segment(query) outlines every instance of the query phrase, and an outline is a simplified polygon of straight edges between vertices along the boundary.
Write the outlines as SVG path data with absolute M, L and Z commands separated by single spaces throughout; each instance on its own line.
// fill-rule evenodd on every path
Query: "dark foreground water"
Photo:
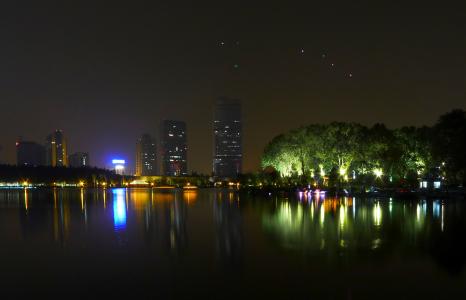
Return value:
M 0 290 L 2 298 L 46 293 L 55 298 L 67 299 L 73 296 L 138 299 L 145 298 L 177 298 L 236 299 L 240 298 L 311 299 L 395 299 L 416 298 L 428 299 L 466 298 L 466 264 L 466 204 L 458 200 L 420 200 L 332 198 L 310 200 L 275 196 L 260 198 L 225 190 L 173 191 L 153 191 L 149 189 L 79 190 L 53 190 L 0 190 Z

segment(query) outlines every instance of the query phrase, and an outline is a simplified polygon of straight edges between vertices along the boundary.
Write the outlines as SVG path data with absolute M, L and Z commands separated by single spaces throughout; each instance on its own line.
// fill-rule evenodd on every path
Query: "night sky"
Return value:
M 69 152 L 88 151 L 94 164 L 104 167 L 113 156 L 125 158 L 134 166 L 135 140 L 144 132 L 155 134 L 161 119 L 184 119 L 188 125 L 189 170 L 210 174 L 212 151 L 212 109 L 217 96 L 227 96 L 242 99 L 244 122 L 244 164 L 246 172 L 259 168 L 260 155 L 267 142 L 276 135 L 304 124 L 337 121 L 354 121 L 369 125 L 382 121 L 390 127 L 433 124 L 438 116 L 454 108 L 466 109 L 466 10 L 459 7 L 398 6 L 394 3 L 386 7 L 376 0 L 372 6 L 358 6 L 351 1 L 345 7 L 335 2 L 330 5 L 286 2 L 226 1 L 186 3 L 174 1 L 151 1 L 149 5 L 131 1 L 120 4 L 111 0 L 99 6 L 96 1 L 4 1 L 0 6 L 0 146 L 0 161 L 15 163 L 15 142 L 18 136 L 43 143 L 47 134 L 58 128 L 64 130 L 69 142 Z

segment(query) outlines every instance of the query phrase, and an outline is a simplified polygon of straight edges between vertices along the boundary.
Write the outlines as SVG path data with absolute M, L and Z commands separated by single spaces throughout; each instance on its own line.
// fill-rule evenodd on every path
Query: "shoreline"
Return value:
M 179 190 L 189 192 L 195 192 L 199 190 L 205 190 L 209 189 L 224 190 L 250 194 L 253 196 L 266 196 L 279 195 L 285 197 L 296 196 L 297 199 L 302 198 L 329 198 L 350 197 L 373 198 L 417 199 L 420 198 L 433 199 L 437 198 L 450 199 L 466 199 L 466 191 L 462 190 L 450 191 L 446 190 L 438 191 L 424 191 L 414 190 L 403 192 L 390 191 L 374 192 L 365 192 L 367 193 L 344 191 L 329 191 L 323 190 L 316 194 L 315 192 L 309 193 L 300 191 L 297 187 L 278 188 L 258 187 L 227 187 L 205 186 L 198 187 L 196 186 L 109 186 L 58 186 L 40 185 L 36 186 L 32 184 L 26 186 L 6 186 L 0 187 L 0 191 L 29 190 L 52 190 L 56 189 L 65 190 L 79 190 L 83 189 L 94 190 L 107 190 L 124 188 L 125 189 L 139 189 L 161 191 Z

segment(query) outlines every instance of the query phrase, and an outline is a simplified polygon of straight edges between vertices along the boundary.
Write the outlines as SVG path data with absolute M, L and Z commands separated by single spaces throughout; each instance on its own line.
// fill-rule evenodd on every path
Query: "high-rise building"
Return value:
M 156 147 L 155 140 L 148 134 L 143 134 L 141 138 L 138 139 L 136 146 L 136 176 L 152 176 L 156 175 Z
M 77 152 L 70 155 L 69 158 L 68 163 L 69 161 L 69 166 L 75 168 L 86 167 L 90 167 L 89 154 L 85 152 Z
M 46 137 L 46 164 L 53 167 L 62 166 L 68 166 L 67 143 L 62 131 L 58 130 Z
M 161 174 L 168 176 L 184 176 L 188 174 L 187 165 L 187 148 L 186 127 L 186 123 L 181 121 L 166 120 L 161 123 L 161 149 L 162 165 L 161 163 L 162 170 Z
M 43 166 L 45 163 L 45 147 L 37 143 L 28 141 L 16 141 L 16 146 L 17 166 Z
M 213 130 L 214 144 L 213 171 L 215 176 L 222 178 L 234 178 L 242 172 L 242 133 L 241 102 L 236 99 L 224 98 L 219 98 L 215 106 L 214 113 Z

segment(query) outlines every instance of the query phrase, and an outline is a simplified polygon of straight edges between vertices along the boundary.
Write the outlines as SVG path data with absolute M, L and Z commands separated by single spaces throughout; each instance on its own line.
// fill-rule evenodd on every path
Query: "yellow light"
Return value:
M 28 186 L 28 182 L 26 181 L 25 181 L 21 184 L 24 186 Z
M 341 176 L 345 176 L 347 171 L 347 169 L 342 167 L 340 167 L 339 172 L 339 173 Z
M 323 165 L 319 165 L 320 169 L 320 174 L 323 178 L 325 176 L 325 172 L 323 168 Z
M 80 187 L 84 187 L 84 184 L 86 184 L 82 181 L 80 181 L 79 184 Z
M 373 172 L 377 178 L 378 178 L 382 177 L 383 173 L 383 170 L 381 168 L 377 168 L 373 170 Z
M 376 226 L 380 226 L 381 225 L 382 215 L 382 211 L 379 203 L 377 202 L 375 206 L 373 208 L 373 219 Z

